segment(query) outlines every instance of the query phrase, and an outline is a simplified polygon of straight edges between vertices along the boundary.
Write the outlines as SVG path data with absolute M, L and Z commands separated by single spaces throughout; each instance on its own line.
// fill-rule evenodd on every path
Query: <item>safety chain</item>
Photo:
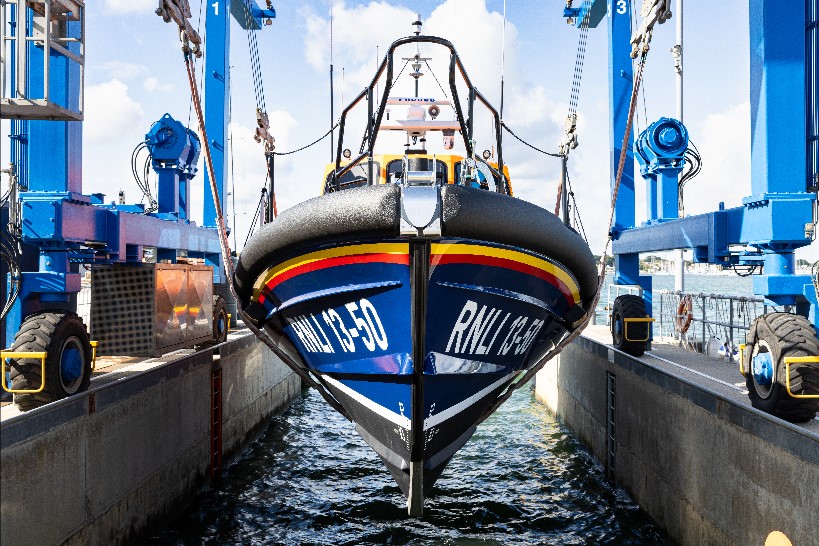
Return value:
M 591 311 L 580 326 L 573 331 L 542 358 L 539 363 L 529 370 L 517 381 L 511 384 L 483 415 L 479 423 L 493 413 L 501 404 L 507 400 L 516 389 L 525 384 L 548 362 L 570 343 L 580 335 L 589 323 L 594 315 L 605 280 L 605 265 L 608 248 L 611 241 L 611 225 L 613 220 L 614 208 L 625 161 L 625 154 L 637 100 L 637 96 L 642 78 L 642 74 L 645 61 L 645 55 L 641 59 L 638 75 L 632 95 L 627 126 L 625 133 L 623 147 L 621 153 L 612 201 L 612 210 L 609 222 L 609 236 L 601 259 L 597 292 L 592 303 L 589 307 Z
M 650 30 L 641 53 L 636 77 L 630 101 L 627 124 L 624 134 L 612 196 L 607 241 L 601 258 L 597 292 L 592 303 L 589 307 L 591 311 L 580 325 L 561 341 L 534 366 L 508 387 L 484 413 L 478 423 L 483 421 L 511 396 L 514 391 L 525 384 L 555 356 L 578 337 L 588 325 L 594 316 L 605 281 L 605 265 L 609 246 L 612 240 L 612 227 L 617 197 L 624 169 L 629 137 L 631 133 L 636 106 L 651 37 Z M 651 0 L 645 0 L 644 5 L 645 10 L 645 3 L 651 3 Z M 655 0 L 656 4 L 665 0 Z M 819 284 L 817 284 L 817 293 L 819 293 Z M 819 275 L 819 264 L 816 271 Z M 666 18 L 670 18 L 670 12 Z

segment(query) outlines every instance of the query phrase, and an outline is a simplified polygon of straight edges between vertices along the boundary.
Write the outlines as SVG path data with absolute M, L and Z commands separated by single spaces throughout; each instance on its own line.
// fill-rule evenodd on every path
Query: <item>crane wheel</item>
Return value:
M 621 295 L 616 298 L 612 307 L 611 328 L 614 347 L 633 356 L 643 356 L 647 345 L 647 341 L 630 341 L 626 339 L 626 324 L 624 319 L 631 318 L 646 318 L 645 302 L 641 297 L 634 295 Z M 644 322 L 631 322 L 628 326 L 628 339 L 633 340 L 645 340 L 648 336 L 648 325 Z
M 21 411 L 27 411 L 73 394 L 87 390 L 90 384 L 92 352 L 87 331 L 82 321 L 75 313 L 66 311 L 51 311 L 30 316 L 23 323 L 15 338 L 12 351 L 46 352 L 45 373 L 45 386 L 41 392 L 30 394 L 14 394 L 14 402 Z M 9 374 L 13 390 L 36 390 L 43 384 L 41 361 L 32 357 L 12 360 Z
M 746 343 L 744 367 L 747 371 L 746 382 L 752 406 L 756 408 L 791 422 L 807 422 L 814 418 L 819 408 L 819 399 L 793 398 L 787 393 L 784 357 L 819 356 L 819 342 L 813 327 L 804 316 L 788 313 L 770 313 L 758 317 L 752 325 Z M 819 364 L 815 363 L 791 364 L 789 381 L 792 394 L 819 394 Z

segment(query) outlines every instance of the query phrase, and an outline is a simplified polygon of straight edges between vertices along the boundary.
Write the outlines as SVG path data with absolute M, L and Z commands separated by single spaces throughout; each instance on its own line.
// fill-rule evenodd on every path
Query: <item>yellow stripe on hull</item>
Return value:
M 331 258 L 369 254 L 399 254 L 408 255 L 410 246 L 406 243 L 375 243 L 373 244 L 361 244 L 336 247 L 313 252 L 302 255 L 282 263 L 268 271 L 267 275 L 260 277 L 254 285 L 254 299 L 258 297 L 262 289 L 271 279 L 292 269 L 309 263 Z
M 580 303 L 580 296 L 578 284 L 570 273 L 563 268 L 549 261 L 518 251 L 475 244 L 454 243 L 432 243 L 431 248 L 431 253 L 433 257 L 433 266 L 435 262 L 434 256 L 448 254 L 485 256 L 515 261 L 544 271 L 554 276 L 564 283 L 571 293 L 575 303 Z

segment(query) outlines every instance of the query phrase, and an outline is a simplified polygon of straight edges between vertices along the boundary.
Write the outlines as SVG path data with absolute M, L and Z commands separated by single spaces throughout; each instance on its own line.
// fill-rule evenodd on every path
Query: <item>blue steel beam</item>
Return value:
M 807 129 L 808 160 L 807 167 L 808 178 L 807 191 L 812 192 L 819 192 L 819 0 L 808 0 L 806 51 L 806 69 L 808 122 Z
M 744 208 L 737 207 L 646 226 L 622 231 L 613 242 L 612 249 L 615 254 L 637 254 L 643 252 L 656 252 L 683 248 L 694 249 L 696 261 L 714 263 L 729 263 L 731 254 L 729 245 L 741 244 Z
M 206 26 L 207 43 L 205 53 L 204 93 L 205 101 L 204 114 L 213 164 L 214 175 L 220 204 L 224 204 L 226 176 L 225 161 L 226 139 L 226 127 L 229 122 L 229 100 L 230 78 L 228 63 L 230 52 L 230 12 L 227 3 L 231 0 L 218 0 L 207 5 Z M 210 187 L 210 176 L 206 168 L 205 172 L 203 226 L 214 228 L 217 227 L 215 202 Z
M 254 0 L 217 0 L 207 4 L 206 25 L 207 41 L 205 55 L 205 70 L 204 93 L 205 99 L 204 114 L 213 164 L 214 177 L 221 211 L 225 210 L 225 188 L 227 180 L 227 172 L 225 159 L 227 126 L 229 121 L 230 71 L 228 65 L 230 50 L 230 14 L 234 17 L 242 28 L 249 31 L 254 31 L 277 16 L 274 9 L 261 10 Z M 205 170 L 203 225 L 214 229 L 217 225 L 215 201 L 210 186 L 210 174 Z M 208 265 L 213 265 L 215 276 L 227 283 L 222 260 Z
M 86 196 L 76 194 L 38 193 L 22 194 L 23 206 L 23 241 L 45 250 L 70 249 L 87 246 L 98 248 L 109 254 L 107 261 L 125 261 L 127 256 L 126 245 L 135 245 L 203 253 L 219 254 L 219 239 L 215 231 L 203 229 L 182 221 L 169 221 L 142 214 L 120 211 L 116 205 L 103 206 L 92 205 Z

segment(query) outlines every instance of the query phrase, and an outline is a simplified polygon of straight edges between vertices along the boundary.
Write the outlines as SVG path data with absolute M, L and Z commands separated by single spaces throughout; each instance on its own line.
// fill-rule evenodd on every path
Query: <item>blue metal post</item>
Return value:
M 211 151 L 215 180 L 220 202 L 224 204 L 226 173 L 225 164 L 226 128 L 228 121 L 228 105 L 230 85 L 230 75 L 228 65 L 230 50 L 230 0 L 217 0 L 207 4 L 206 26 L 207 44 L 205 55 L 204 90 L 204 113 Z M 213 228 L 217 226 L 215 205 L 210 186 L 210 174 L 205 169 L 205 187 L 203 221 L 204 226 Z
M 82 122 L 26 120 L 12 122 L 10 157 L 20 175 L 20 182 L 26 186 L 29 192 L 70 192 L 82 194 Z M 41 302 L 66 308 L 71 306 L 70 293 L 80 291 L 80 274 L 72 273 L 66 251 L 59 249 L 40 249 L 40 270 L 22 272 L 20 294 L 6 318 L 6 340 L 12 340 L 25 317 L 40 310 Z M 74 110 L 79 110 L 79 65 L 61 54 L 31 42 L 27 42 L 26 96 L 43 96 L 44 86 L 48 85 L 49 99 L 61 106 Z M 26 35 L 32 36 L 34 31 L 31 7 L 19 12 L 16 5 L 11 11 L 11 19 L 15 22 L 20 18 L 25 20 Z M 79 38 L 82 24 L 78 21 L 65 21 L 67 38 Z M 80 45 L 73 41 L 60 44 L 73 54 L 80 54 Z M 49 55 L 49 81 L 44 81 L 44 55 Z M 52 207 L 46 210 L 47 221 L 58 217 L 60 211 Z M 10 58 L 15 59 L 15 49 L 22 40 L 21 35 L 12 46 Z M 11 68 L 12 86 L 16 85 L 15 68 Z
M 807 26 L 806 55 L 807 107 L 808 120 L 807 129 L 808 155 L 807 159 L 808 187 L 809 192 L 819 192 L 819 0 L 807 0 Z
M 207 4 L 206 26 L 207 42 L 205 57 L 204 95 L 205 99 L 204 113 L 213 163 L 214 175 L 221 208 L 224 211 L 226 172 L 225 154 L 227 125 L 229 121 L 230 70 L 228 65 L 230 50 L 230 19 L 231 13 L 243 29 L 261 29 L 262 20 L 275 18 L 275 9 L 260 9 L 254 0 L 217 0 Z M 203 222 L 206 227 L 216 227 L 216 209 L 210 186 L 209 174 L 206 169 Z M 223 264 L 220 259 L 208 264 L 214 266 L 214 283 L 226 282 Z
M 633 89 L 633 67 L 630 55 L 631 23 L 631 0 L 621 0 L 616 2 L 611 2 L 608 17 L 609 57 L 609 98 L 611 119 L 610 124 L 610 139 L 612 150 L 610 157 L 611 188 L 613 192 L 628 118 L 629 104 Z M 634 179 L 633 134 L 629 134 L 626 146 L 626 154 L 624 168 L 619 187 L 612 229 L 615 239 L 621 231 L 635 227 L 635 202 Z M 615 284 L 638 285 L 643 288 L 647 312 L 651 312 L 651 299 L 652 277 L 639 275 L 639 254 L 617 254 L 615 258 Z
M 28 121 L 28 143 L 24 152 L 27 156 L 27 179 L 29 191 L 66 191 L 82 193 L 82 123 L 72 121 L 33 121 Z M 43 82 L 44 53 L 42 48 L 32 43 L 27 43 L 29 66 L 27 82 L 29 96 L 41 95 L 44 85 L 49 85 L 49 99 L 60 105 L 76 111 L 79 107 L 79 65 L 61 54 L 51 50 L 49 64 L 50 82 Z M 80 35 L 80 21 L 67 21 L 69 37 L 76 38 Z M 72 53 L 79 54 L 79 44 L 68 42 L 64 46 Z M 28 32 L 32 32 L 32 23 L 29 17 Z
M 806 120 L 808 94 L 806 60 L 806 23 L 808 2 L 781 2 L 774 0 L 750 0 L 751 105 L 751 180 L 753 195 L 744 199 L 749 243 L 765 252 L 764 275 L 754 278 L 754 292 L 780 305 L 796 305 L 801 312 L 807 311 L 804 293 L 805 277 L 795 275 L 794 249 L 809 243 L 801 234 L 804 226 L 812 223 L 812 210 L 815 194 L 806 193 L 811 172 L 805 170 L 808 161 L 806 131 L 813 113 L 809 112 Z M 786 205 L 788 213 L 784 215 L 780 212 Z

